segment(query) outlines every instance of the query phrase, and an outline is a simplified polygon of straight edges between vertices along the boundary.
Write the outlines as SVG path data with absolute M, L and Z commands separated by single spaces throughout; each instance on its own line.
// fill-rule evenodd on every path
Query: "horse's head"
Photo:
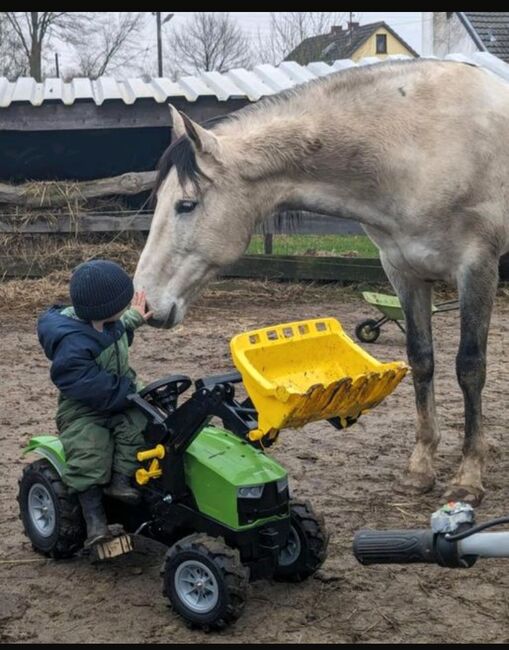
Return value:
M 322 147 L 312 115 L 300 112 L 296 117 L 288 116 L 282 111 L 277 115 L 270 111 L 256 111 L 254 120 L 249 107 L 214 130 L 203 128 L 171 106 L 173 130 L 171 144 L 161 159 L 155 189 L 157 203 L 148 239 L 140 258 L 134 279 L 136 290 L 145 290 L 149 309 L 155 313 L 150 324 L 161 327 L 171 327 L 181 322 L 190 303 L 204 285 L 221 269 L 235 262 L 246 249 L 256 224 L 269 215 L 288 207 L 305 205 L 303 198 L 313 194 L 301 178 L 307 160 L 313 166 L 314 156 Z M 317 195 L 323 195 L 320 187 Z
M 145 289 L 148 306 L 155 314 L 150 324 L 160 327 L 171 327 L 181 322 L 190 302 L 210 278 L 220 269 L 236 261 L 247 247 L 258 216 L 250 203 L 250 194 L 246 180 L 240 177 L 237 155 L 238 148 L 231 147 L 231 138 L 219 136 L 195 123 L 171 106 L 173 127 L 172 142 L 160 161 L 158 179 L 156 183 L 157 202 L 149 235 L 138 264 L 134 280 L 137 290 Z

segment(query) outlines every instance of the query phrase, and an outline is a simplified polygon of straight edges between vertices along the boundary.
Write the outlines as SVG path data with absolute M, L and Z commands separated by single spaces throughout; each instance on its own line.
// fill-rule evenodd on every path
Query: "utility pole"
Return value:
M 59 61 L 58 54 L 59 53 L 55 52 L 55 58 L 56 72 L 56 76 L 58 79 L 60 75 L 59 72 Z
M 163 76 L 162 48 L 162 44 L 161 31 L 162 25 L 172 19 L 174 15 L 173 13 L 168 14 L 162 21 L 161 16 L 161 12 L 152 12 L 152 14 L 156 16 L 157 34 L 157 46 L 158 68 L 158 76 L 161 77 Z

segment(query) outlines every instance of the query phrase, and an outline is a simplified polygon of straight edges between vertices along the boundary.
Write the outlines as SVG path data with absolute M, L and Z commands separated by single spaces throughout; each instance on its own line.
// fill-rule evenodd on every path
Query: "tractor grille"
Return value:
M 262 496 L 258 499 L 238 497 L 237 501 L 238 507 L 239 523 L 242 525 L 250 524 L 260 519 L 280 515 L 288 514 L 289 508 L 289 491 L 287 486 L 283 491 L 278 492 L 277 486 L 277 482 L 265 484 Z

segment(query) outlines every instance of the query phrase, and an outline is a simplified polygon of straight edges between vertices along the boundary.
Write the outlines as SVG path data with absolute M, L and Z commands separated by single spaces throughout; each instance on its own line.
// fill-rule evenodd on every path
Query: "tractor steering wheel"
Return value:
M 192 381 L 188 376 L 180 375 L 170 375 L 154 382 L 147 386 L 138 393 L 140 397 L 148 401 L 161 408 L 168 413 L 173 412 L 177 405 L 178 396 L 184 392 L 192 385 Z

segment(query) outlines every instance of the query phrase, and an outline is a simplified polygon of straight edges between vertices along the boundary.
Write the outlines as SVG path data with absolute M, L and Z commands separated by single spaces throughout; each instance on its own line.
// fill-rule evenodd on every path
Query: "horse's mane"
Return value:
M 369 85 L 377 78 L 383 78 L 385 72 L 392 74 L 398 71 L 405 74 L 408 65 L 430 61 L 425 59 L 410 59 L 408 60 L 391 60 L 381 61 L 375 65 L 359 66 L 352 66 L 308 81 L 304 83 L 265 97 L 234 112 L 228 116 L 233 120 L 238 121 L 261 111 L 265 112 L 271 109 L 276 109 L 282 104 L 308 93 L 312 93 L 317 88 L 327 88 L 330 93 L 336 93 L 342 90 L 349 90 L 364 85 Z

